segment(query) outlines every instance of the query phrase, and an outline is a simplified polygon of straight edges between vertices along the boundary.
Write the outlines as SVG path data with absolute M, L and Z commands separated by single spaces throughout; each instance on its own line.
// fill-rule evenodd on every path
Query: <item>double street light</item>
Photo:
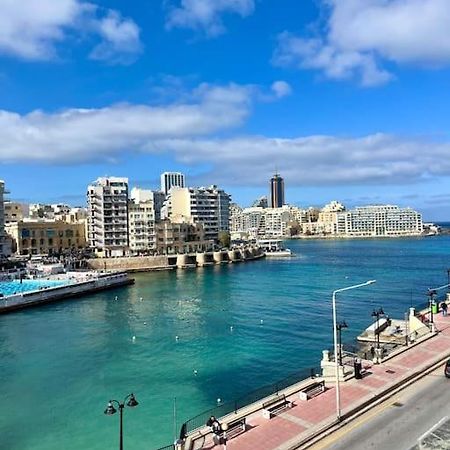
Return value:
M 376 348 L 380 350 L 380 337 L 379 322 L 380 318 L 384 317 L 385 313 L 381 307 L 377 309 L 374 309 L 371 315 L 371 316 L 375 318 L 376 316 L 376 328 L 373 333 L 376 333 Z
M 125 406 L 132 407 L 137 407 L 138 403 L 133 393 L 131 393 L 121 402 L 114 400 L 109 400 L 107 407 L 104 412 L 104 414 L 109 415 L 113 415 L 118 411 L 114 406 L 115 403 L 119 409 L 120 419 L 119 447 L 120 450 L 123 450 L 123 411 Z
M 335 367 L 335 378 L 336 400 L 336 410 L 337 420 L 340 421 L 341 419 L 340 393 L 339 376 L 339 372 L 340 362 L 338 359 L 338 338 L 337 334 L 338 330 L 337 323 L 336 300 L 336 294 L 345 291 L 362 287 L 372 284 L 376 282 L 376 280 L 369 280 L 367 282 L 343 288 L 333 291 L 332 296 L 333 320 L 334 353 Z
M 339 365 L 342 365 L 342 330 L 346 328 L 348 328 L 348 326 L 345 320 L 344 321 L 338 322 L 336 326 L 337 327 L 338 335 L 338 341 L 339 361 Z

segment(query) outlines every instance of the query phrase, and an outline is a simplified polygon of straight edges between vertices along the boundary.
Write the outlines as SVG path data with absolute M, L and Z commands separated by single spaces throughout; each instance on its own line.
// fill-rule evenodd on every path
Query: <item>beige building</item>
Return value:
M 27 205 L 21 203 L 9 201 L 6 201 L 4 205 L 5 223 L 7 223 L 19 221 L 26 217 L 27 217 L 29 209 Z
M 202 225 L 204 229 L 206 240 L 217 240 L 221 231 L 229 232 L 230 206 L 230 195 L 229 195 L 214 185 L 207 188 L 203 187 L 199 188 L 186 188 L 172 187 L 169 193 L 165 206 L 165 217 L 176 223 L 186 222 L 189 223 L 198 223 Z
M 167 254 L 190 253 L 213 250 L 214 246 L 214 240 L 205 240 L 205 235 L 203 227 L 201 224 L 189 223 L 173 223 L 169 220 L 165 220 L 156 224 L 156 246 L 158 254 Z
M 5 235 L 5 223 L 4 202 L 5 186 L 4 181 L 0 180 L 0 260 L 2 256 L 6 256 Z
M 20 221 L 7 224 L 6 229 L 7 234 L 12 238 L 13 244 L 12 252 L 19 255 L 50 255 L 57 254 L 63 251 L 81 249 L 86 247 L 85 227 L 83 222 L 71 224 L 61 221 L 57 221 L 45 219 L 25 219 Z
M 130 249 L 133 254 L 137 254 L 144 253 L 155 250 L 155 217 L 154 198 L 153 191 L 136 188 L 131 189 L 131 198 L 128 203 L 129 240 Z

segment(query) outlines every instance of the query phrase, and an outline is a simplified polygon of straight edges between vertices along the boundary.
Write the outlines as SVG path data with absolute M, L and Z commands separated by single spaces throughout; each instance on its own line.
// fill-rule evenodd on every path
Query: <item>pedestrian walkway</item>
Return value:
M 248 430 L 227 441 L 227 450 L 289 450 L 321 430 L 336 423 L 336 400 L 334 382 L 328 384 L 325 392 L 307 401 L 301 401 L 297 394 L 289 398 L 293 403 L 293 407 L 288 409 L 271 419 L 262 418 L 262 412 L 258 411 L 247 418 Z M 446 357 L 450 357 L 450 316 L 444 317 L 436 315 L 434 319 L 439 334 L 416 345 L 378 365 L 374 365 L 368 362 L 364 362 L 364 375 L 362 379 L 358 380 L 354 378 L 340 384 L 342 416 L 356 410 L 366 403 L 378 397 L 399 383 L 421 370 L 425 370 Z M 214 445 L 210 434 L 201 446 L 195 446 L 196 449 L 217 450 L 222 449 L 224 445 Z

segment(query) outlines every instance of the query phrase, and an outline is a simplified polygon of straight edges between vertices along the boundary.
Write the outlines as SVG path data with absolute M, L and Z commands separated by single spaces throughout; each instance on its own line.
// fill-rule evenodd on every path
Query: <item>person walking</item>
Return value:
M 443 316 L 447 316 L 447 312 L 448 306 L 446 302 L 444 302 L 446 301 L 442 302 L 441 306 L 442 310 L 442 314 Z

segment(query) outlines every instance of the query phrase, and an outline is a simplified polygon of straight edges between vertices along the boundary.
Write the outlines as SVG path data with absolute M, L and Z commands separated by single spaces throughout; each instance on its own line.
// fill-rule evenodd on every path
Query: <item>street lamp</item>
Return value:
M 339 360 L 339 365 L 342 365 L 342 329 L 348 328 L 348 326 L 346 322 L 344 321 L 337 323 L 338 336 L 338 340 Z
M 437 293 L 438 292 L 434 289 L 430 289 L 428 290 L 429 302 L 429 312 L 430 324 L 432 324 L 434 323 L 433 316 L 433 306 L 435 297 Z M 432 330 L 432 325 L 431 328 Z
M 336 301 L 336 295 L 337 293 L 366 286 L 372 284 L 376 282 L 376 280 L 369 280 L 367 282 L 343 288 L 333 291 L 332 296 L 333 320 L 333 325 L 334 349 L 335 371 L 336 397 L 336 410 L 337 420 L 340 421 L 341 419 L 340 396 L 339 381 L 339 364 L 338 360 L 337 339 L 337 324 Z
M 376 310 L 374 309 L 371 315 L 372 317 L 376 317 L 376 337 L 377 335 L 376 341 L 377 345 L 377 349 L 380 349 L 380 338 L 379 321 L 380 317 L 383 317 L 385 313 L 384 312 L 382 308 L 381 307 Z
M 138 405 L 138 403 L 133 393 L 131 393 L 124 399 L 122 403 L 116 400 L 109 400 L 107 407 L 103 413 L 107 415 L 114 415 L 117 411 L 115 407 L 114 408 L 114 403 L 117 404 L 119 410 L 120 416 L 120 423 L 119 446 L 119 450 L 123 450 L 123 410 L 127 401 L 126 406 L 130 407 L 134 407 Z

